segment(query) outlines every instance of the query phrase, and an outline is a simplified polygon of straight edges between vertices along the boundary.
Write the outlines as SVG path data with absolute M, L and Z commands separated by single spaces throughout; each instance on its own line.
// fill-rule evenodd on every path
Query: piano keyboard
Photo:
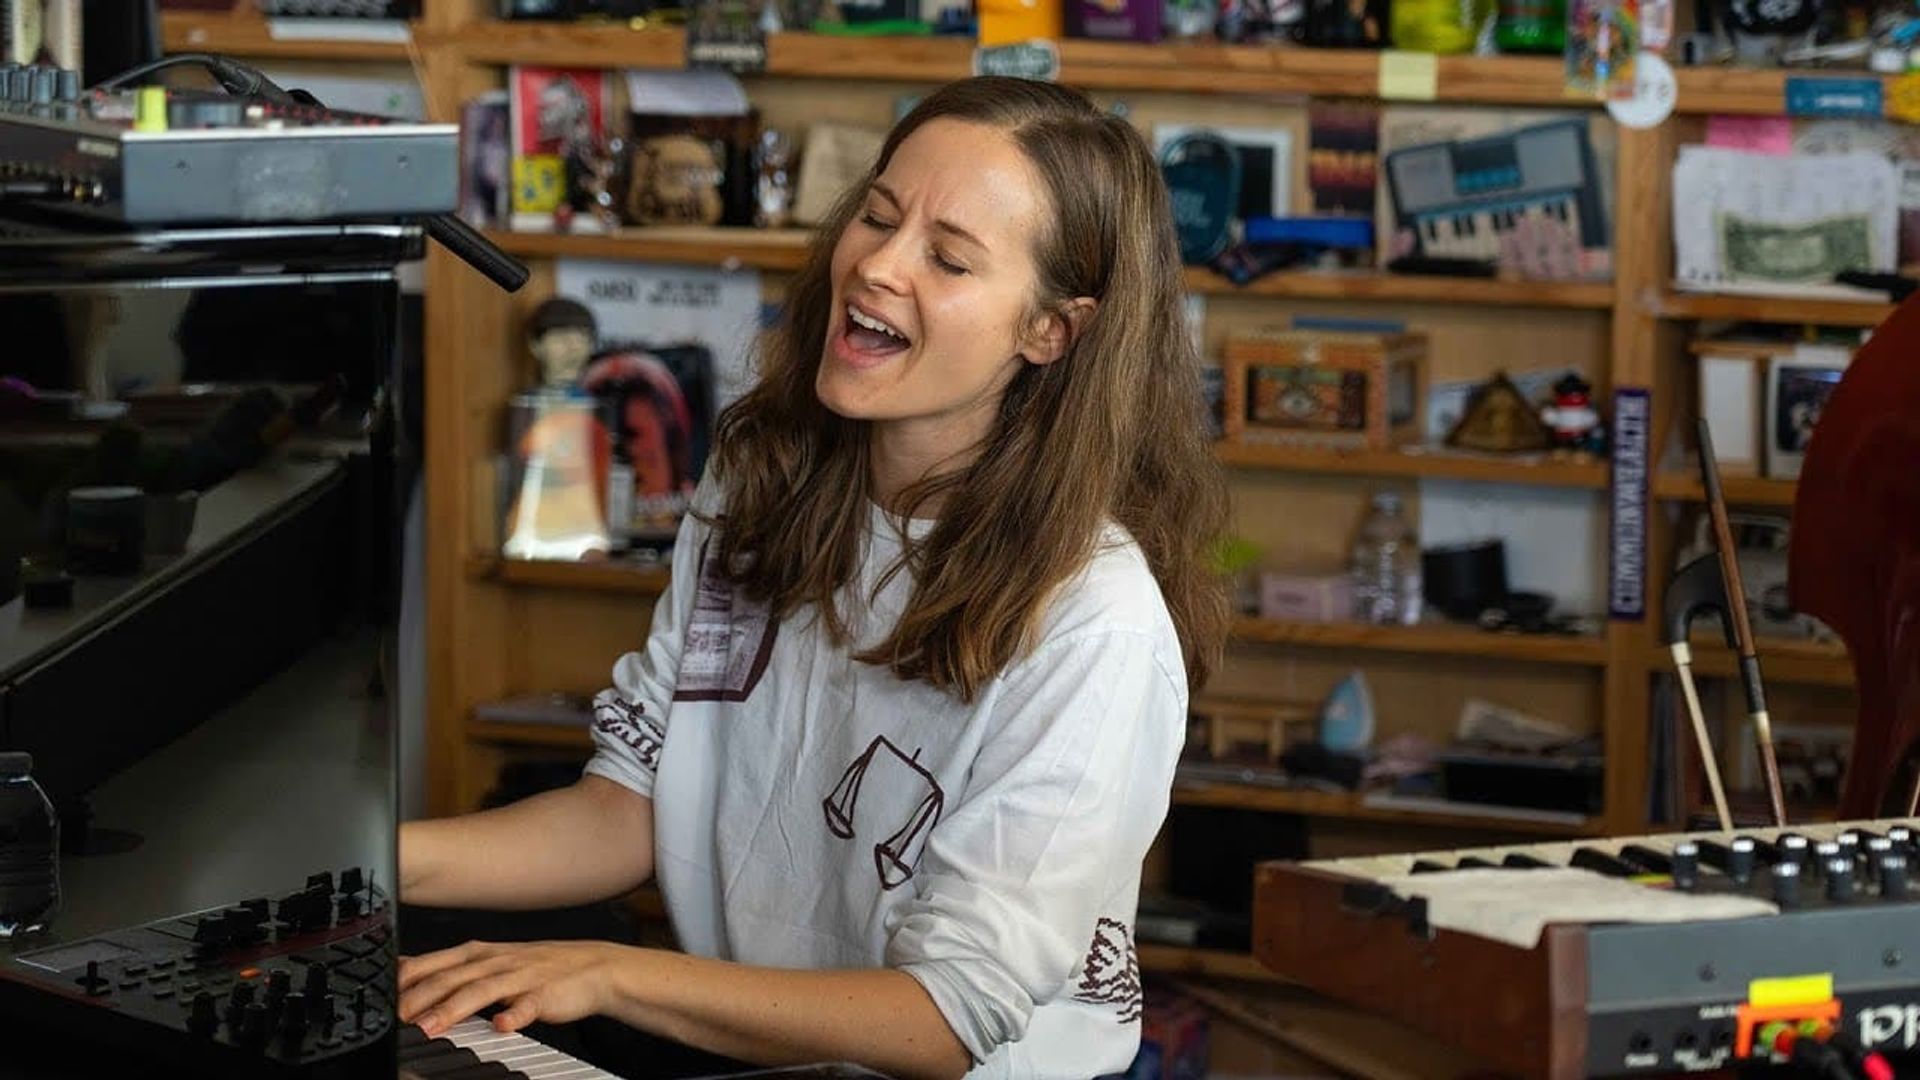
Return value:
M 1387 154 L 1384 170 L 1396 227 L 1412 234 L 1420 256 L 1494 263 L 1502 256 L 1502 240 L 1532 222 L 1570 229 L 1580 249 L 1607 248 L 1610 235 L 1585 118 L 1553 121 L 1481 137 L 1406 147 Z
M 1502 240 L 1528 220 L 1577 227 L 1578 205 L 1572 196 L 1538 202 L 1520 203 L 1414 216 L 1421 254 L 1431 257 L 1495 261 L 1501 256 Z
M 489 1020 L 474 1017 L 449 1029 L 440 1038 L 430 1039 L 415 1025 L 402 1025 L 398 1038 L 398 1060 L 402 1078 L 430 1080 L 620 1080 L 619 1077 L 517 1033 L 502 1034 L 494 1030 Z
M 1856 863 L 1862 893 L 1879 880 L 1879 856 L 1882 852 L 1903 858 L 1916 877 L 1920 870 L 1920 818 L 1805 825 L 1782 829 L 1672 834 L 1475 848 L 1443 853 L 1418 853 L 1352 857 L 1306 862 L 1305 867 L 1373 881 L 1456 868 L 1584 867 L 1614 877 L 1672 877 L 1674 849 L 1684 842 L 1692 844 L 1699 871 L 1699 888 L 1728 891 L 1737 885 L 1765 888 L 1771 868 L 1789 854 L 1814 878 L 1825 869 L 1819 858 L 1821 844 L 1837 844 Z M 1903 882 L 1900 898 L 1920 897 L 1920 889 L 1911 878 Z M 1743 853 L 1750 842 L 1751 860 Z

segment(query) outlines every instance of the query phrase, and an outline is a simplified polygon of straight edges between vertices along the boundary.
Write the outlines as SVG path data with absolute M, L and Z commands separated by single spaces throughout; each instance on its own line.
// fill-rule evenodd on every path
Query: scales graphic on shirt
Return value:
M 875 868 L 884 890 L 897 888 L 912 877 L 926 839 L 941 817 L 946 796 L 933 776 L 917 762 L 918 751 L 909 757 L 884 736 L 877 736 L 845 772 L 823 805 L 827 828 L 836 837 L 850 841 L 856 835 L 856 810 L 870 773 L 878 765 L 882 798 L 870 798 L 862 820 L 874 819 L 877 827 L 884 828 L 900 820 L 898 828 L 874 845 Z M 877 808 L 873 804 L 884 801 L 889 805 Z M 902 805 L 912 807 L 901 814 Z

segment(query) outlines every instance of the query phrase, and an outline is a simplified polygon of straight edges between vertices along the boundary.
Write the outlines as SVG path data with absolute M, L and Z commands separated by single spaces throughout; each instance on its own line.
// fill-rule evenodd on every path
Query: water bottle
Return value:
M 50 801 L 31 775 L 32 755 L 22 752 L 0 752 L 0 939 L 42 928 L 57 910 L 59 899 L 58 855 L 59 833 L 58 818 Z
M 1374 494 L 1371 510 L 1362 523 L 1352 550 L 1351 571 L 1356 618 L 1365 623 L 1410 625 L 1419 622 L 1421 609 L 1420 554 L 1416 535 L 1401 513 L 1401 500 L 1397 493 L 1387 491 Z

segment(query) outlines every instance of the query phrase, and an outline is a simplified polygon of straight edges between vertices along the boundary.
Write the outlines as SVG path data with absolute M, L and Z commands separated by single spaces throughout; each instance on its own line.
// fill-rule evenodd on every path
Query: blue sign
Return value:
M 1863 117 L 1878 118 L 1883 115 L 1883 91 L 1881 79 L 1873 78 L 1849 78 L 1790 76 L 1785 79 L 1785 112 L 1791 116 L 1828 117 Z
M 1646 593 L 1649 475 L 1650 393 L 1645 388 L 1622 388 L 1615 390 L 1612 438 L 1609 591 L 1609 609 L 1613 619 L 1637 621 L 1644 616 Z

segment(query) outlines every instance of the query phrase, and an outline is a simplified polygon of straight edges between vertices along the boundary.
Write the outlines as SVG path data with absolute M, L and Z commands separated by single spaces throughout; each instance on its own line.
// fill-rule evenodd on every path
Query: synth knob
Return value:
M 270 1033 L 270 1027 L 267 1007 L 262 1002 L 252 1002 L 243 1007 L 239 1027 L 239 1040 L 243 1045 L 256 1047 L 264 1044 Z
M 5 90 L 6 99 L 11 102 L 22 105 L 30 103 L 32 96 L 33 71 L 30 67 L 20 66 L 11 71 Z
M 1799 864 L 1791 861 L 1783 861 L 1772 866 L 1771 875 L 1774 901 L 1782 910 L 1799 907 L 1801 892 L 1801 869 Z
M 190 1008 L 187 1024 L 190 1031 L 203 1036 L 211 1034 L 218 1026 L 219 1021 L 214 994 L 208 991 L 201 991 L 194 996 Z
M 277 968 L 270 972 L 266 993 L 267 1001 L 276 1004 L 286 998 L 291 988 L 291 977 L 289 972 L 282 968 Z
M 1814 845 L 1814 855 L 1810 864 L 1803 866 L 1803 870 L 1811 871 L 1811 876 L 1818 877 L 1824 876 L 1834 862 L 1844 857 L 1840 844 L 1832 841 L 1824 841 Z
M 309 1000 L 325 995 L 328 991 L 329 983 L 329 971 L 324 963 L 311 963 L 306 969 L 303 987 L 303 991 Z
M 1690 841 L 1682 841 L 1674 846 L 1670 855 L 1671 862 L 1670 873 L 1675 888 L 1690 891 L 1698 885 L 1699 854 L 1698 845 Z
M 353 867 L 342 870 L 339 875 L 338 886 L 340 892 L 349 894 L 361 892 L 366 883 L 362 868 Z
M 280 1016 L 280 1026 L 284 1035 L 295 1036 L 304 1033 L 308 1026 L 309 1021 L 306 998 L 301 993 L 292 993 L 286 998 Z
M 1743 836 L 1732 839 L 1728 847 L 1727 874 L 1735 884 L 1744 885 L 1752 880 L 1756 856 L 1756 847 L 1753 839 Z
M 1912 828 L 1905 826 L 1894 826 L 1887 829 L 1886 836 L 1894 845 L 1899 846 L 1911 847 L 1914 842 L 1914 834 Z
M 36 66 L 32 71 L 32 79 L 30 87 L 30 102 L 35 105 L 49 105 L 54 101 L 58 83 L 57 69 L 47 66 Z
M 1896 900 L 1906 899 L 1909 894 L 1909 884 L 1908 861 L 1905 856 L 1896 853 L 1882 856 L 1879 862 L 1878 875 L 1881 899 Z
M 57 71 L 56 92 L 56 99 L 63 102 L 74 102 L 80 99 L 82 90 L 80 73 L 73 69 L 62 68 Z
M 230 1009 L 236 1016 L 235 1022 L 237 1025 L 237 1014 L 255 1000 L 255 986 L 252 982 L 243 981 L 235 984 L 230 993 L 229 1000 Z
M 90 995 L 105 994 L 109 988 L 109 981 L 100 974 L 98 960 L 88 960 L 84 975 L 77 980 L 78 984 Z
M 1826 869 L 1825 892 L 1828 900 L 1837 903 L 1844 903 L 1852 900 L 1854 892 L 1854 860 L 1843 855 L 1829 859 L 1825 865 Z
M 1864 854 L 1864 863 L 1868 879 L 1877 884 L 1882 860 L 1886 856 L 1894 853 L 1893 841 L 1885 837 L 1875 837 L 1866 842 Z
M 1778 842 L 1782 862 L 1791 863 L 1803 869 L 1810 858 L 1810 846 L 1806 837 L 1796 834 L 1789 834 L 1781 836 Z
M 1856 830 L 1849 830 L 1840 834 L 1834 841 L 1839 847 L 1841 854 L 1848 856 L 1857 856 L 1861 848 L 1861 835 Z

